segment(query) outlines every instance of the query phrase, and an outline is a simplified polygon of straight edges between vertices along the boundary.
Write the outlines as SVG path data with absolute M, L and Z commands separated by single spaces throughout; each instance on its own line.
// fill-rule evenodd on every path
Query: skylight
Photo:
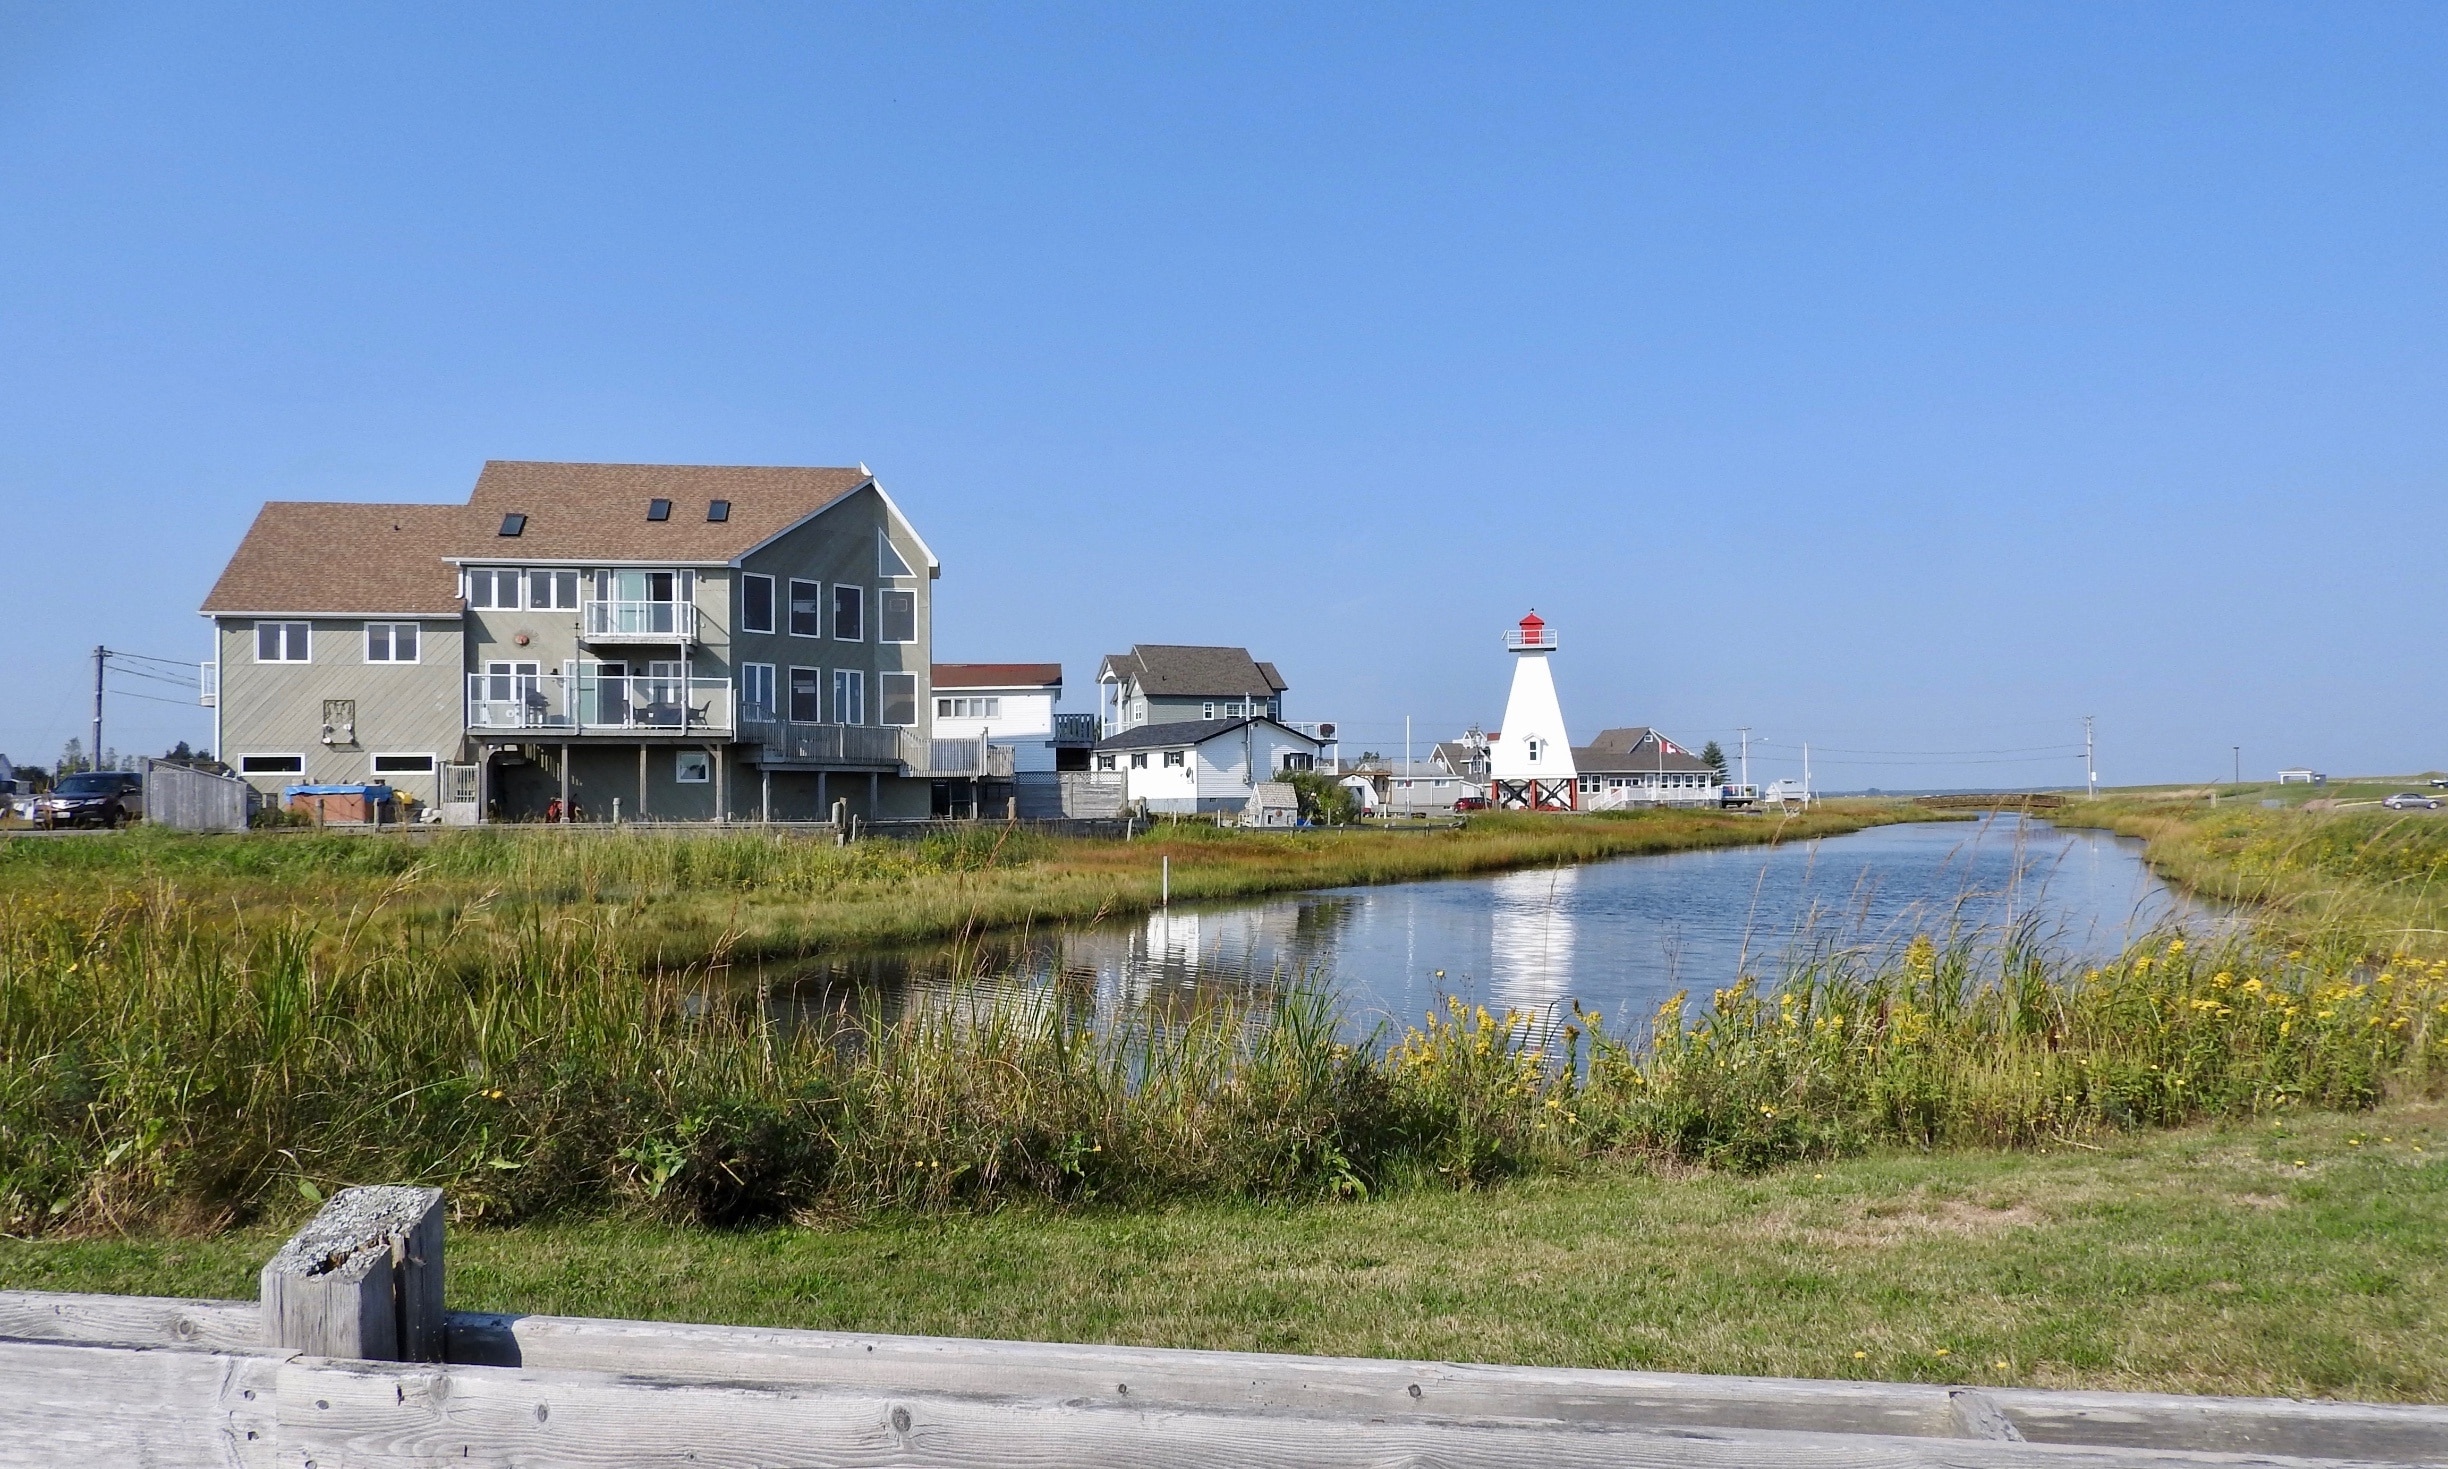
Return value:
M 654 498 L 649 501 L 646 519 L 651 522 L 669 521 L 672 502 L 664 498 Z
M 522 535 L 528 518 L 524 513 L 505 513 L 498 532 L 501 537 L 518 537 Z
M 716 499 L 709 502 L 706 519 L 710 522 L 726 522 L 730 516 L 731 502 L 721 499 Z

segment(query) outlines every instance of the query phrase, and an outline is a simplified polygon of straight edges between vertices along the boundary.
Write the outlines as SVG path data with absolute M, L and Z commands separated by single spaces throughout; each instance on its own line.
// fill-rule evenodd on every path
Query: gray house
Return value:
M 587 816 L 662 819 L 823 818 L 838 801 L 868 820 L 926 816 L 936 768 L 931 730 L 931 597 L 938 561 L 869 470 L 497 462 L 485 465 L 467 505 L 266 504 L 202 608 L 215 627 L 217 753 L 267 794 L 294 783 L 386 782 L 460 821 L 539 816 L 557 799 Z
M 1100 732 L 1109 736 L 1145 725 L 1257 717 L 1281 721 L 1285 683 L 1272 664 L 1255 661 L 1244 648 L 1173 645 L 1135 645 L 1130 652 L 1105 656 L 1098 672 Z
M 1572 754 L 1578 782 L 1578 806 L 1585 811 L 1656 805 L 1721 805 L 1724 793 L 1722 773 L 1688 749 L 1649 727 L 1620 727 L 1602 731 L 1586 746 L 1574 747 Z

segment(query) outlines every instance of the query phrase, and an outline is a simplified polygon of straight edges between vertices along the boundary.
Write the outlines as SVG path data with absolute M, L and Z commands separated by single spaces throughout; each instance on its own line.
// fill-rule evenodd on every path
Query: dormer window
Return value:
M 650 522 L 664 522 L 669 520 L 673 502 L 664 498 L 654 498 L 649 501 L 646 518 Z
M 499 537 L 514 538 L 522 536 L 528 517 L 523 513 L 509 513 L 504 515 L 498 533 Z
M 709 502 L 706 518 L 708 522 L 716 523 L 727 522 L 730 514 L 731 504 L 728 500 L 716 499 Z

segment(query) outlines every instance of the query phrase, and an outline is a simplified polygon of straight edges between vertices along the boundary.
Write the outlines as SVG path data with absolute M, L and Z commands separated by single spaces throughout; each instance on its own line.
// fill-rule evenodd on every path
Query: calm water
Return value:
M 2173 922 L 2201 932 L 2223 921 L 2213 911 L 2169 890 L 2140 862 L 2138 841 L 2004 817 L 1979 822 L 1899 825 L 1770 850 L 1736 849 L 1617 859 L 1575 867 L 1302 894 L 1229 905 L 1180 905 L 1165 913 L 974 943 L 847 955 L 777 978 L 799 1006 L 827 1008 L 860 991 L 878 993 L 889 1005 L 920 1001 L 963 979 L 1055 988 L 1107 1015 L 1228 995 L 1260 1000 L 1283 984 L 1309 977 L 1337 989 L 1363 1030 L 1379 1019 L 1413 1022 L 1446 992 L 1498 1008 L 1581 1003 L 1620 1020 L 1641 1019 L 1679 988 L 1703 996 L 1742 971 L 1773 978 L 1794 955 L 1846 949 L 1877 955 L 1923 932 L 1990 942 L 2009 924 L 2026 920 L 2068 954 L 2105 957 L 2154 927 Z

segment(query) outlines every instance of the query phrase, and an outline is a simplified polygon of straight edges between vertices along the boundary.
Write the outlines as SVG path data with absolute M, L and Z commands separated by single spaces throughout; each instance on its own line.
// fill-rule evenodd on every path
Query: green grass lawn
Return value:
M 2448 1399 L 2448 1105 L 2128 1136 L 2098 1149 L 1881 1154 L 1748 1177 L 1610 1165 L 1465 1194 L 1422 1188 L 1346 1205 L 1189 1204 L 1140 1212 L 1021 1209 L 724 1232 L 610 1218 L 453 1233 L 448 1299 L 457 1308 L 1066 1341 L 1742 1373 L 2376 1399 Z M 0 1241 L 0 1287 L 246 1297 L 282 1230 L 255 1228 L 204 1239 Z

